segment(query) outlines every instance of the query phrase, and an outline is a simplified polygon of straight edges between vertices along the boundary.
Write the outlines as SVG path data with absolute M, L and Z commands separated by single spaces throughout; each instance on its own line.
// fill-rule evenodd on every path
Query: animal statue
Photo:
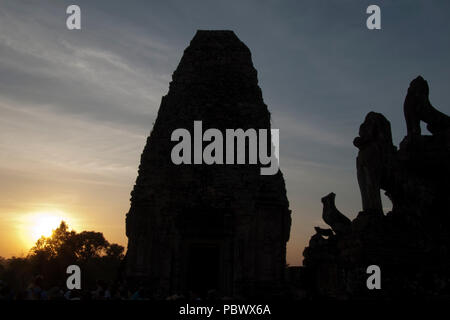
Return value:
M 329 225 L 336 234 L 340 234 L 349 232 L 351 228 L 351 220 L 344 215 L 336 208 L 335 203 L 335 193 L 331 193 L 321 199 L 323 206 L 323 210 L 322 217 L 325 222 Z
M 382 203 L 380 194 L 380 190 L 383 189 L 390 192 L 389 175 L 390 169 L 392 165 L 394 153 L 396 149 L 392 142 L 392 137 L 390 123 L 381 113 L 369 112 L 360 127 L 359 132 L 359 136 L 354 139 L 353 143 L 359 150 L 356 162 L 357 168 L 357 176 L 361 194 L 363 210 L 367 214 L 383 215 Z
M 427 123 L 427 128 L 433 135 L 449 131 L 450 127 L 450 117 L 439 111 L 432 106 L 429 100 L 429 87 L 427 82 L 423 77 L 419 76 L 411 81 L 404 102 L 404 115 L 406 120 L 408 137 L 413 136 L 421 135 L 420 121 Z

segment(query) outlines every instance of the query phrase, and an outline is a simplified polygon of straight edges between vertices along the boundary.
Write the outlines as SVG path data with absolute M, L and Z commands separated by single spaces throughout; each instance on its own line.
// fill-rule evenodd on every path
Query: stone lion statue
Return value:
M 404 103 L 404 111 L 407 127 L 407 135 L 412 136 L 421 135 L 420 121 L 427 123 L 427 128 L 433 135 L 449 131 L 450 127 L 450 117 L 439 111 L 432 106 L 429 100 L 429 87 L 427 82 L 423 77 L 419 76 L 411 81 Z
M 392 165 L 392 158 L 395 151 L 396 150 L 392 142 L 391 126 L 389 122 L 381 113 L 369 112 L 360 127 L 359 136 L 355 138 L 353 143 L 359 150 L 356 163 L 357 165 L 357 176 L 361 194 L 363 210 L 367 214 L 383 215 L 382 203 L 380 194 L 381 188 L 389 192 L 389 172 Z
M 351 228 L 351 220 L 348 218 L 337 209 L 335 203 L 335 193 L 331 193 L 321 199 L 323 206 L 323 210 L 322 217 L 326 224 L 327 223 L 336 234 L 340 234 L 349 232 Z M 316 233 L 321 234 L 317 230 L 316 228 Z

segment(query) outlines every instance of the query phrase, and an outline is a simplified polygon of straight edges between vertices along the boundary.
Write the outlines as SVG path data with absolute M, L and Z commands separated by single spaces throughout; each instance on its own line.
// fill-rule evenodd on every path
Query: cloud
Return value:
M 287 138 L 307 140 L 313 143 L 317 143 L 322 145 L 343 148 L 348 148 L 352 144 L 338 131 L 334 132 L 329 129 L 333 128 L 330 123 L 329 127 L 324 123 L 316 123 L 306 120 L 300 113 L 294 116 L 290 116 L 287 114 L 281 114 L 274 117 L 272 126 L 280 129 L 287 137 Z
M 16 102 L 39 108 L 51 108 L 53 112 L 80 115 L 100 121 L 107 121 L 123 125 L 150 129 L 151 121 L 156 115 L 161 96 L 166 92 L 170 76 L 167 68 L 168 57 L 172 57 L 170 47 L 152 39 L 147 35 L 135 34 L 131 37 L 122 37 L 115 47 L 108 43 L 98 42 L 93 39 L 101 39 L 105 36 L 100 30 L 86 35 L 84 40 L 58 25 L 59 21 L 50 15 L 40 12 L 29 12 L 9 7 L 10 12 L 1 12 L 0 27 L 2 31 L 0 35 L 0 74 L 0 95 Z M 151 63 L 145 64 L 131 59 L 130 54 L 125 53 L 126 48 L 135 48 L 146 49 L 147 54 L 152 57 Z
M 49 169 L 67 170 L 80 173 L 126 175 L 134 173 L 139 156 L 145 142 L 145 135 L 140 135 L 124 128 L 86 120 L 82 117 L 76 117 L 65 114 L 55 114 L 50 110 L 42 108 L 38 110 L 32 107 L 25 107 L 6 102 L 0 101 L 0 112 L 4 115 L 0 119 L 0 124 L 2 128 L 2 134 L 0 138 L 0 147 L 4 155 L 0 161 L 0 167 L 12 169 L 28 168 L 32 171 L 43 167 Z

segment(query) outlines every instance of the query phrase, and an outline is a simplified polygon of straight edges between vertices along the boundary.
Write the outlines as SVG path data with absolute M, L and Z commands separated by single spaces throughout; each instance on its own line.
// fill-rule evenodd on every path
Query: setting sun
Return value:
M 62 218 L 54 215 L 50 215 L 45 213 L 41 214 L 39 214 L 35 216 L 35 221 L 33 222 L 32 231 L 31 235 L 34 240 L 36 240 L 43 236 L 47 237 L 51 235 L 53 230 L 57 228 L 62 219 Z
M 63 212 L 59 211 L 45 211 L 43 212 L 36 212 L 28 214 L 23 217 L 23 223 L 22 234 L 24 239 L 27 243 L 30 246 L 34 245 L 37 240 L 42 236 L 47 237 L 51 236 L 53 230 L 54 230 L 60 225 L 61 221 L 65 221 L 71 227 L 72 220 L 69 215 Z

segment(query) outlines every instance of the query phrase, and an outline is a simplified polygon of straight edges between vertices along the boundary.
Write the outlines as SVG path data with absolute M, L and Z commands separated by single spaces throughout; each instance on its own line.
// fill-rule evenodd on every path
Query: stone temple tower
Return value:
M 157 118 L 142 154 L 137 180 L 131 195 L 131 206 L 126 219 L 126 233 L 129 238 L 125 272 L 128 279 L 145 283 L 156 293 L 162 295 L 191 291 L 203 294 L 213 288 L 223 295 L 251 297 L 259 294 L 270 296 L 280 290 L 285 272 L 286 244 L 289 238 L 291 220 L 284 180 L 280 171 L 274 175 L 260 175 L 260 164 L 194 164 L 174 165 L 171 160 L 172 147 L 178 143 L 171 141 L 171 133 L 178 128 L 185 128 L 193 134 L 193 121 L 203 121 L 203 131 L 214 127 L 225 133 L 225 129 L 270 129 L 270 114 L 263 100 L 249 49 L 232 31 L 198 31 L 187 48 L 173 76 L 167 95 L 163 96 Z

